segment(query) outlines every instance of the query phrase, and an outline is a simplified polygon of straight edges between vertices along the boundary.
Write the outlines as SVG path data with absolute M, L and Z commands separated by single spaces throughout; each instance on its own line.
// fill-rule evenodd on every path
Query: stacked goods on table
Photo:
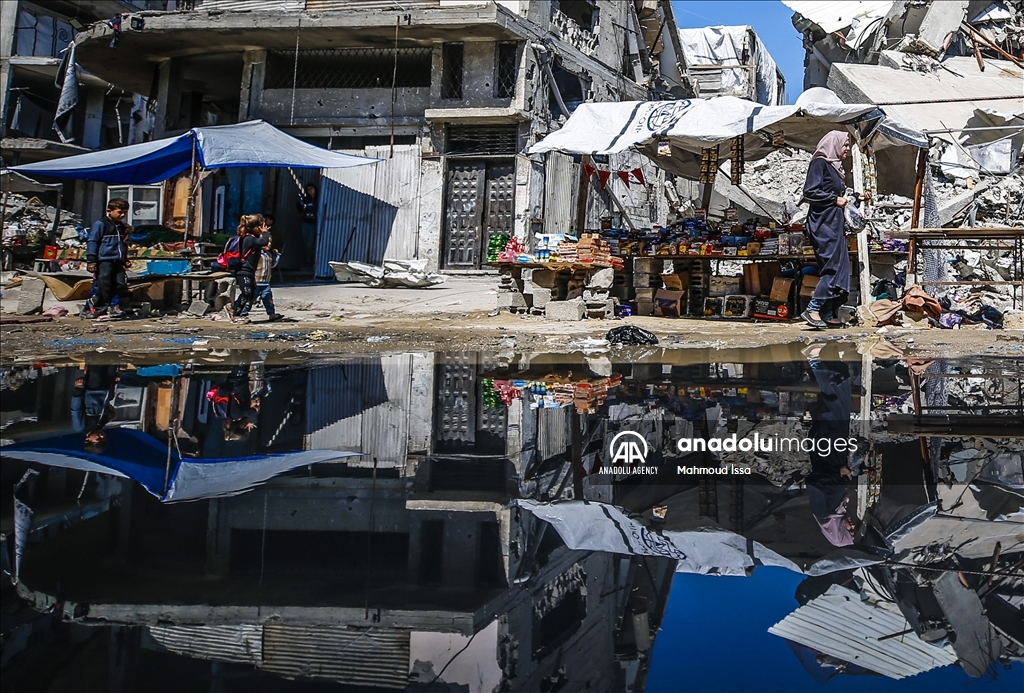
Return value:
M 532 252 L 528 252 L 524 244 L 513 237 L 507 241 L 503 250 L 498 254 L 494 261 L 501 263 L 536 264 L 578 264 L 591 268 L 620 268 L 624 265 L 622 259 L 613 255 L 608 243 L 599 234 L 584 234 L 578 239 L 562 234 L 538 234 L 536 246 Z
M 494 379 L 493 384 L 494 388 L 503 394 L 502 398 L 508 403 L 512 399 L 521 397 L 529 402 L 530 408 L 556 408 L 572 406 L 580 413 L 593 413 L 608 399 L 610 392 L 621 385 L 622 376 L 617 374 L 610 377 L 586 378 L 575 378 L 571 375 L 562 375 L 553 374 L 530 380 L 506 380 Z
M 497 262 L 500 254 L 505 248 L 511 237 L 509 234 L 495 233 L 489 236 L 487 245 L 486 262 Z

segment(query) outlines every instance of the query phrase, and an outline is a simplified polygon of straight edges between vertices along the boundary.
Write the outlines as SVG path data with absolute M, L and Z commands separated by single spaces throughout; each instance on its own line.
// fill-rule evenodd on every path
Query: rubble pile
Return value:
M 5 215 L 3 221 L 3 238 L 22 237 L 24 244 L 38 244 L 49 238 L 58 214 L 57 208 L 45 204 L 36 196 L 29 197 L 13 192 L 7 195 Z M 80 217 L 66 210 L 60 210 L 59 226 L 57 230 L 57 238 L 71 234 L 76 238 L 78 237 L 77 229 L 82 222 Z

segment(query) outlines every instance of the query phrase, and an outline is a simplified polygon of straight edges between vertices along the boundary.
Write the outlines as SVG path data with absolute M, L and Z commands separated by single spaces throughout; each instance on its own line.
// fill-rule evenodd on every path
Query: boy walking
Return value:
M 127 281 L 126 270 L 132 265 L 127 256 L 127 239 L 131 232 L 131 227 L 123 223 L 129 208 L 128 200 L 121 198 L 112 198 L 107 204 L 107 216 L 93 224 L 88 237 L 86 258 L 88 271 L 93 274 L 95 294 L 89 316 L 93 318 L 110 317 L 117 317 L 121 315 L 120 298 L 127 293 Z

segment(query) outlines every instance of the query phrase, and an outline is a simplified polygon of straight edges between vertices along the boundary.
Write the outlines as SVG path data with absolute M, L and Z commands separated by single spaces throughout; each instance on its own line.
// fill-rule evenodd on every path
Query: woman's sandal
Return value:
M 815 318 L 811 316 L 811 312 L 809 310 L 805 310 L 799 317 L 812 327 L 819 330 L 824 329 L 828 326 L 827 323 L 819 318 Z

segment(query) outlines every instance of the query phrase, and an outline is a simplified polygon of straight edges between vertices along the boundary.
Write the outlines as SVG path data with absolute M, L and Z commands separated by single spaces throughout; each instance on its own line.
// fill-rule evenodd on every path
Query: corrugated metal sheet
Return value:
M 837 1 L 807 0 L 783 0 L 783 4 L 821 27 L 825 32 L 832 32 L 851 26 L 854 18 L 865 17 L 880 17 L 885 15 L 894 4 L 892 0 L 841 0 Z
M 426 9 L 440 7 L 441 0 L 305 0 L 306 10 L 312 12 L 317 12 L 356 8 L 372 12 L 394 9 L 406 11 L 417 9 Z
M 264 659 L 260 669 L 287 677 L 325 679 L 356 686 L 403 689 L 407 686 L 410 648 L 408 631 L 373 629 L 362 631 L 333 626 L 302 627 L 267 624 L 264 628 Z
M 307 449 L 361 450 L 364 457 L 348 460 L 349 465 L 371 467 L 376 457 L 379 467 L 404 467 L 408 450 L 410 410 L 413 366 L 413 354 L 385 356 L 370 362 L 330 366 L 311 370 L 307 394 Z M 371 391 L 383 393 L 368 398 Z
M 306 4 L 306 0 L 200 0 L 196 4 L 196 9 L 204 11 L 254 11 L 267 13 L 294 12 L 303 10 Z
M 537 449 L 542 461 L 557 455 L 566 453 L 571 448 L 570 417 L 570 410 L 566 408 L 545 408 L 537 410 L 538 423 L 537 428 Z
M 577 209 L 577 200 L 579 185 L 579 164 L 575 163 L 571 156 L 553 151 L 548 156 L 545 168 L 545 207 L 544 211 L 545 231 L 549 233 L 570 233 L 571 229 L 575 225 Z
M 157 642 L 171 652 L 193 658 L 242 663 L 259 663 L 263 657 L 262 637 L 264 629 L 258 625 L 193 626 L 161 625 L 148 627 L 149 633 Z
M 383 159 L 375 165 L 342 169 L 325 169 L 322 180 L 319 237 L 317 249 L 316 275 L 321 277 L 334 276 L 328 262 L 347 260 L 380 265 L 384 258 L 408 260 L 418 258 L 420 145 L 395 145 L 393 157 L 389 158 L 390 146 L 371 146 L 350 153 Z
M 857 593 L 834 584 L 826 593 L 793 612 L 769 629 L 771 633 L 894 679 L 900 679 L 954 663 L 957 658 L 952 651 L 924 642 L 913 633 L 881 641 L 877 638 L 906 630 L 906 619 L 899 612 L 871 606 L 861 601 Z

